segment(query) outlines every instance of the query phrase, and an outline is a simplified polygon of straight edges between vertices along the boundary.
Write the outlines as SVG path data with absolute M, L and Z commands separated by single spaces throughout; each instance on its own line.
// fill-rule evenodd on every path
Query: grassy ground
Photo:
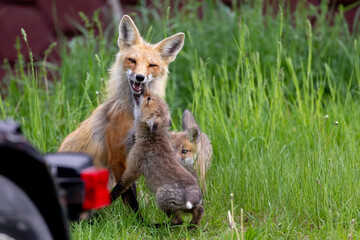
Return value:
M 178 9 L 156 11 L 139 6 L 143 18 L 133 16 L 143 36 L 152 43 L 181 30 L 187 34 L 184 48 L 170 68 L 171 73 L 167 91 L 167 101 L 171 110 L 175 130 L 180 130 L 181 112 L 187 108 L 191 109 L 203 131 L 207 133 L 212 142 L 214 151 L 212 167 L 207 176 L 207 194 L 205 198 L 205 213 L 199 231 L 189 233 L 185 227 L 155 229 L 142 226 L 130 211 L 119 202 L 108 208 L 101 210 L 99 219 L 91 226 L 86 221 L 70 225 L 73 239 L 169 239 L 230 239 L 233 234 L 229 228 L 227 211 L 231 209 L 229 193 L 234 193 L 234 208 L 235 222 L 240 230 L 240 210 L 244 208 L 245 239 L 340 239 L 359 239 L 360 204 L 360 113 L 359 109 L 360 81 L 360 34 L 350 34 L 341 15 L 336 17 L 331 27 L 326 21 L 326 4 L 321 5 L 322 11 L 300 5 L 292 18 L 286 9 L 280 9 L 278 16 L 271 13 L 262 15 L 262 5 L 255 2 L 233 11 L 222 5 L 209 1 Z M 15 73 L 7 78 L 7 88 L 2 90 L 3 97 L 0 103 L 0 118 L 11 117 L 21 122 L 27 138 L 43 152 L 55 152 L 62 139 L 75 128 L 103 99 L 104 87 L 108 77 L 107 70 L 117 49 L 113 28 L 100 30 L 100 36 L 94 36 L 94 31 L 97 27 L 96 19 L 88 22 L 88 29 L 82 29 L 84 34 L 68 43 L 58 43 L 62 50 L 62 62 L 58 65 L 47 63 L 25 63 L 20 54 Z M 141 178 L 139 185 L 141 209 L 146 223 L 162 222 L 166 219 L 156 206 L 152 194 L 147 205 L 143 194 L 148 193 Z M 317 15 L 317 22 L 312 26 L 307 19 Z M 202 9 L 202 20 L 197 19 L 198 12 L 196 5 Z M 45 74 L 52 77 L 53 81 L 46 81 Z

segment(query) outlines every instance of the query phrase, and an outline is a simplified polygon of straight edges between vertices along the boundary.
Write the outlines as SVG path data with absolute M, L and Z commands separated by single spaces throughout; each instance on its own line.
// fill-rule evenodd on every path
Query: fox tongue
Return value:
M 134 86 L 135 90 L 140 91 L 141 89 L 141 84 L 140 83 L 134 82 Z

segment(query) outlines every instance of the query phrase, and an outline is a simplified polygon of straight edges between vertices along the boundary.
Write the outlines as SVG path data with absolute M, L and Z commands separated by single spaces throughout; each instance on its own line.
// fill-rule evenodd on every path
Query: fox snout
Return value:
M 153 75 L 151 74 L 146 74 L 142 73 L 134 72 L 133 71 L 129 69 L 126 73 L 127 77 L 129 81 L 133 81 L 136 82 L 141 83 L 143 84 L 152 82 L 154 79 Z
M 136 95 L 140 95 L 143 94 L 145 86 L 148 85 L 154 80 L 151 74 L 147 75 L 132 72 L 130 69 L 126 72 L 127 77 L 132 93 Z
M 140 82 L 144 81 L 145 77 L 144 75 L 140 74 L 136 74 L 135 79 Z

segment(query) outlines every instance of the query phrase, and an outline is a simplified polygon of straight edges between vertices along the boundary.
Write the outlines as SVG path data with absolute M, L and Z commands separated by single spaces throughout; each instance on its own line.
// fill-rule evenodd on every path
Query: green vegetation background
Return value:
M 91 226 L 85 221 L 71 225 L 73 239 L 118 239 L 127 238 L 182 239 L 186 238 L 205 239 L 230 239 L 233 234 L 229 228 L 227 212 L 230 208 L 230 193 L 234 193 L 234 212 L 236 225 L 240 231 L 240 208 L 244 209 L 245 239 L 338 239 L 359 238 L 360 205 L 360 112 L 359 108 L 360 82 L 360 43 L 359 28 L 350 33 L 341 12 L 348 10 L 342 7 L 330 26 L 327 20 L 328 7 L 325 0 L 319 8 L 301 2 L 294 14 L 290 16 L 288 8 L 277 8 L 278 14 L 269 11 L 264 15 L 262 1 L 250 1 L 230 9 L 216 1 L 202 1 L 186 5 L 182 8 L 164 9 L 165 4 L 155 3 L 158 10 L 146 8 L 144 4 L 139 6 L 141 16 L 134 14 L 133 18 L 144 38 L 151 42 L 156 42 L 179 31 L 186 33 L 186 42 L 175 62 L 170 65 L 170 76 L 167 88 L 167 102 L 172 112 L 174 130 L 180 130 L 182 112 L 187 108 L 193 112 L 201 128 L 210 137 L 214 152 L 211 169 L 207 175 L 207 193 L 205 197 L 205 215 L 198 231 L 190 232 L 184 227 L 153 229 L 140 224 L 129 209 L 125 208 L 120 201 L 108 208 L 100 211 L 100 218 Z M 20 53 L 15 72 L 6 77 L 6 88 L 1 89 L 0 108 L 0 118 L 13 118 L 21 123 L 27 138 L 43 153 L 56 151 L 63 138 L 77 127 L 105 97 L 104 89 L 108 76 L 108 69 L 117 51 L 117 23 L 105 29 L 100 28 L 97 13 L 92 20 L 83 17 L 87 28 L 80 28 L 83 34 L 71 40 L 57 43 L 61 50 L 62 61 L 57 65 L 47 62 L 25 62 Z M 146 223 L 167 221 L 165 215 L 159 211 L 151 194 L 147 205 L 145 197 L 148 192 L 141 179 L 139 185 L 139 200 Z M 308 21 L 317 17 L 313 25 Z M 199 7 L 203 18 L 198 17 Z M 31 49 L 30 41 L 27 46 L 20 46 Z

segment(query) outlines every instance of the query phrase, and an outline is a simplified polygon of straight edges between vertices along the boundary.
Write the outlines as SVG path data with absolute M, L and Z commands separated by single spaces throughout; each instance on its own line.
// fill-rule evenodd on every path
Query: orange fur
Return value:
M 125 140 L 128 134 L 129 129 L 133 126 L 133 115 L 125 112 L 121 112 L 118 114 L 114 114 L 117 116 L 111 117 L 106 129 L 106 137 L 107 149 L 109 160 L 108 164 L 114 176 L 116 182 L 118 182 L 123 174 L 126 168 L 126 161 L 123 160 L 126 159 L 125 145 L 123 141 Z
M 134 23 L 129 16 L 125 15 L 122 19 L 119 26 L 119 36 L 118 43 L 120 50 L 117 55 L 114 63 L 110 70 L 110 76 L 107 86 L 107 98 L 105 102 L 97 107 L 93 113 L 84 121 L 80 125 L 78 129 L 68 135 L 64 140 L 59 148 L 59 152 L 79 152 L 86 153 L 93 157 L 95 166 L 102 167 L 109 167 L 113 176 L 115 181 L 119 181 L 126 168 L 126 154 L 125 147 L 127 134 L 133 124 L 135 99 L 142 93 L 135 88 L 136 84 L 140 85 L 142 90 L 146 84 L 154 94 L 164 98 L 168 72 L 168 66 L 170 62 L 174 61 L 184 42 L 184 33 L 178 33 L 155 44 L 146 43 L 141 37 Z M 138 76 L 145 77 L 142 81 L 138 80 Z
M 199 177 L 199 181 L 201 186 L 204 193 L 206 192 L 206 186 L 205 181 L 206 173 L 209 169 L 211 164 L 212 151 L 212 147 L 208 138 L 206 134 L 201 131 L 193 116 L 189 110 L 185 110 L 183 114 L 183 132 L 172 132 L 172 144 L 176 152 L 181 160 L 183 165 L 190 171 L 194 171 Z

